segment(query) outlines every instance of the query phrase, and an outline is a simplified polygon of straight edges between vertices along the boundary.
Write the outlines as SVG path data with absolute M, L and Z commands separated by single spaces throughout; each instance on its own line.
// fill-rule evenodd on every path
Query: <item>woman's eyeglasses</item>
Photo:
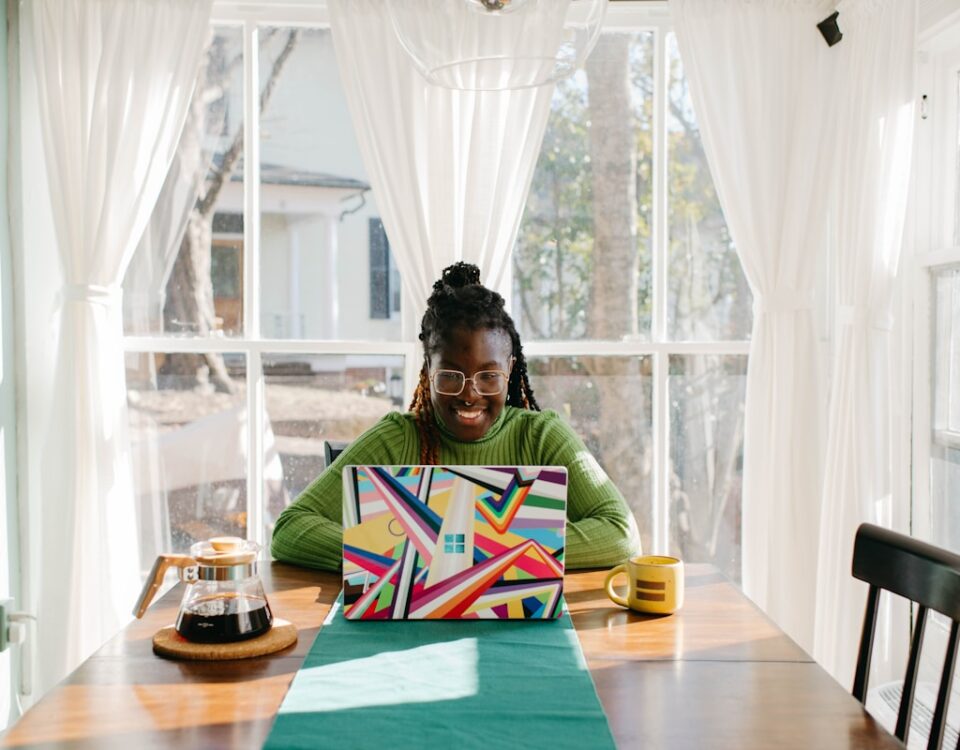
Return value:
M 433 372 L 431 378 L 432 384 L 436 392 L 443 395 L 454 396 L 458 395 L 465 389 L 467 381 L 472 381 L 474 390 L 481 396 L 495 396 L 501 394 L 506 389 L 509 377 L 507 373 L 501 370 L 490 370 L 477 372 L 471 377 L 466 377 L 462 371 L 441 369 Z

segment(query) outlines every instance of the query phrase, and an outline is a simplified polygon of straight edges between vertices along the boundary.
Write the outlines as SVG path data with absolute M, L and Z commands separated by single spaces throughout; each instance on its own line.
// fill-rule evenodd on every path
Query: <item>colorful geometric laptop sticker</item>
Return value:
M 558 617 L 561 613 L 567 475 L 562 467 L 406 467 L 356 466 L 344 468 L 344 528 L 343 555 L 344 611 L 346 619 L 545 619 Z

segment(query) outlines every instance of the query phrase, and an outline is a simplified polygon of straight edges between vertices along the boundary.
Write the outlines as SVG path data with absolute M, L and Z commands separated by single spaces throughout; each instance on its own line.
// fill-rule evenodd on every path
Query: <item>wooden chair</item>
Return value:
M 899 709 L 895 734 L 903 743 L 907 742 L 923 636 L 928 610 L 932 609 L 950 618 L 952 622 L 927 750 L 939 750 L 942 744 L 960 633 L 960 556 L 904 535 L 870 524 L 862 524 L 856 534 L 853 558 L 853 576 L 870 584 L 852 695 L 865 704 L 880 590 L 884 589 L 909 599 L 918 605 L 917 614 Z
M 323 441 L 324 459 L 324 463 L 323 468 L 325 469 L 330 466 L 343 450 L 349 445 L 349 441 L 334 441 Z

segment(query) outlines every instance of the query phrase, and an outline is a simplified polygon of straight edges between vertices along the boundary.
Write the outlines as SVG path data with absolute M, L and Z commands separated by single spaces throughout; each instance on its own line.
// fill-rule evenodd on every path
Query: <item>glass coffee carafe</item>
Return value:
M 180 578 L 186 585 L 175 627 L 176 631 L 187 640 L 199 643 L 221 643 L 245 640 L 262 634 L 271 628 L 273 616 L 257 571 L 257 558 L 260 548 L 257 543 L 234 537 L 219 537 L 193 544 L 189 555 L 162 555 L 157 558 L 134 610 L 135 617 L 142 617 L 163 581 L 167 568 L 177 567 Z

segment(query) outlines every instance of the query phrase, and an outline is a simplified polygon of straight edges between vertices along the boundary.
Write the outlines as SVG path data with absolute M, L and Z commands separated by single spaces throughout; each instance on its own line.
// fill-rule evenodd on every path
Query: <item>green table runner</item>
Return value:
M 568 614 L 554 621 L 398 621 L 364 622 L 344 620 L 338 603 L 314 643 L 281 706 L 265 747 L 277 749 L 300 748 L 476 748 L 513 747 L 538 748 L 614 748 L 614 743 Z

